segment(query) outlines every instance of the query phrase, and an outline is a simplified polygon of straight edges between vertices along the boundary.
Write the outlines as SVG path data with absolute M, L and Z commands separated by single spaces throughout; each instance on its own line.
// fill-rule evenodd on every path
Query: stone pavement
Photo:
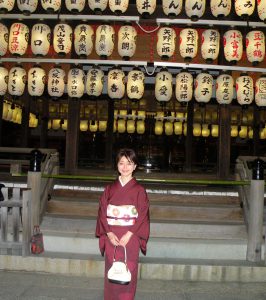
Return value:
M 35 273 L 0 271 L 0 299 L 3 300 L 87 300 L 103 300 L 103 279 L 92 279 L 85 277 L 77 277 Z M 145 280 L 139 280 L 136 298 L 135 300 L 221 300 L 266 300 L 266 283 L 221 283 L 199 282 L 169 281 Z

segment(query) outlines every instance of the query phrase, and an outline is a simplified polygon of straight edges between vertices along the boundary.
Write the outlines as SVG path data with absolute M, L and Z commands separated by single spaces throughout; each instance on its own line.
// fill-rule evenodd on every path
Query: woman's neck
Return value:
M 128 183 L 133 177 L 132 175 L 128 176 L 121 176 L 120 174 L 120 179 L 123 184 L 124 185 Z

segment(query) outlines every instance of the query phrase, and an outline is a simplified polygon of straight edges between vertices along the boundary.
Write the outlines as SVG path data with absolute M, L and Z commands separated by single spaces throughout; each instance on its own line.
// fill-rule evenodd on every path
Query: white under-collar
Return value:
M 122 187 L 124 187 L 127 183 L 132 180 L 133 177 L 127 182 L 125 183 L 124 184 L 121 178 L 121 174 L 118 178 Z

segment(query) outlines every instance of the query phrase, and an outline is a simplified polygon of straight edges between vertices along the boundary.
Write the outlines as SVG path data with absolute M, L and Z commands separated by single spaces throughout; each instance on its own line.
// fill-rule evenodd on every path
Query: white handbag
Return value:
M 116 261 L 115 257 L 116 251 L 117 246 L 115 246 L 114 251 L 113 263 L 107 274 L 107 277 L 109 281 L 113 283 L 125 285 L 128 284 L 131 280 L 131 273 L 128 268 L 127 265 L 127 255 L 125 246 L 124 248 L 124 261 Z

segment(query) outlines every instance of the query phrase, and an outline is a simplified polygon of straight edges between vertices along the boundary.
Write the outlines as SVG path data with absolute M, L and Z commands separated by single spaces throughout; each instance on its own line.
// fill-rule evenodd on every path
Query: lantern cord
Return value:
M 147 68 L 148 67 L 144 65 L 145 70 L 147 75 L 151 76 L 155 73 L 156 67 L 157 66 L 154 66 L 152 72 L 149 72 Z
M 160 25 L 157 26 L 157 27 L 150 31 L 145 30 L 139 23 L 137 20 L 136 23 L 143 32 L 148 33 L 152 33 L 156 31 L 160 28 Z

